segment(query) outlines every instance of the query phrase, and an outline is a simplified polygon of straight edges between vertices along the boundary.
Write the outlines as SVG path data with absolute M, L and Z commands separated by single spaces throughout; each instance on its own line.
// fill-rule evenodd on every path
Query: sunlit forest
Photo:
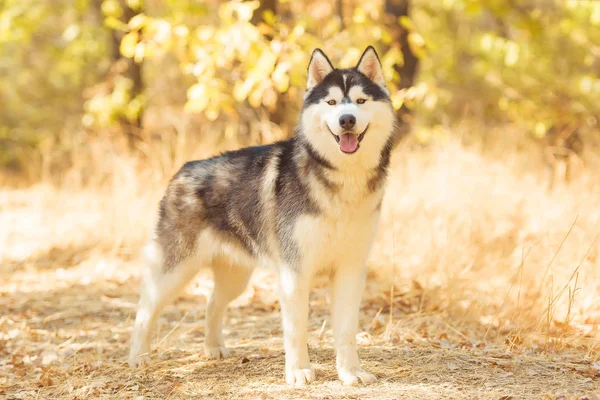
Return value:
M 0 0 L 0 307 L 0 398 L 188 398 L 535 399 L 596 399 L 600 393 L 600 0 L 335 0 L 253 0 Z M 286 386 L 283 377 L 283 349 L 276 281 L 271 271 L 258 271 L 246 292 L 231 305 L 225 328 L 232 358 L 216 361 L 203 359 L 204 313 L 213 280 L 202 272 L 159 320 L 152 362 L 136 371 L 125 364 L 141 274 L 140 250 L 153 232 L 158 203 L 170 178 L 186 161 L 204 158 L 229 150 L 286 139 L 294 135 L 303 101 L 311 51 L 320 47 L 338 67 L 353 67 L 369 44 L 379 53 L 402 139 L 395 149 L 379 230 L 371 255 L 358 336 L 361 359 L 379 379 L 374 385 L 346 387 L 337 382 L 325 284 L 318 284 L 311 297 L 309 346 L 318 380 L 301 391 Z

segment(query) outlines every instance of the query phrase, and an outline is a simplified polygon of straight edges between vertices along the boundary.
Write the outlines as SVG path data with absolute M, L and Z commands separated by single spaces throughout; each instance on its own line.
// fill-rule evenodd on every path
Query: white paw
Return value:
M 132 368 L 136 368 L 148 363 L 149 363 L 150 359 L 150 349 L 142 351 L 141 350 L 137 351 L 132 350 L 130 354 L 129 361 L 129 366 Z
M 294 368 L 290 369 L 286 369 L 286 382 L 291 385 L 304 386 L 309 383 L 314 381 L 316 377 L 314 371 L 309 368 L 301 369 L 303 368 Z
M 204 351 L 206 358 L 211 359 L 219 359 L 223 358 L 224 359 L 229 357 L 229 353 L 228 349 L 224 346 L 210 346 L 206 344 L 205 343 L 204 350 Z
M 338 378 L 342 381 L 344 385 L 353 385 L 357 384 L 359 380 L 364 384 L 369 384 L 374 383 L 377 379 L 374 375 L 366 371 L 359 367 L 353 368 L 338 368 Z

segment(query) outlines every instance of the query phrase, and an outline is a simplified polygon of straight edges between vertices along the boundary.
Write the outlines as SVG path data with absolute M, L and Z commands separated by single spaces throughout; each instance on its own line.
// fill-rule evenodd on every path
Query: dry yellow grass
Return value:
M 288 388 L 283 382 L 283 354 L 278 309 L 272 275 L 261 270 L 247 292 L 232 305 L 227 324 L 227 343 L 234 357 L 219 363 L 201 358 L 204 306 L 212 282 L 202 273 L 160 320 L 153 363 L 137 372 L 126 367 L 125 361 L 140 272 L 138 254 L 154 223 L 156 205 L 169 175 L 185 158 L 208 155 L 201 151 L 191 155 L 185 149 L 196 148 L 182 139 L 165 150 L 143 149 L 152 156 L 144 161 L 112 152 L 110 147 L 97 143 L 81 152 L 73 170 L 60 176 L 60 186 L 42 183 L 23 189 L 0 190 L 0 307 L 0 396 L 8 398 L 271 398 L 473 399 L 600 398 L 600 258 L 600 169 L 595 168 L 593 156 L 574 182 L 547 190 L 541 161 L 536 158 L 534 149 L 486 152 L 453 141 L 419 150 L 403 143 L 396 152 L 380 230 L 370 261 L 371 272 L 362 312 L 359 339 L 364 364 L 381 379 L 368 387 L 345 388 L 336 379 L 324 288 L 318 287 L 311 298 L 310 349 L 318 381 L 306 389 Z

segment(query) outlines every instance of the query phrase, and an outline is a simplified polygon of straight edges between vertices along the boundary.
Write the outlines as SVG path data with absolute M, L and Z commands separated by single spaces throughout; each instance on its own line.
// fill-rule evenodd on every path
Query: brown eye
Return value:
M 336 103 L 336 101 L 334 100 L 330 100 L 326 102 L 328 103 L 327 104 L 331 105 L 335 105 Z
M 366 99 L 362 98 L 360 98 L 356 100 L 357 104 L 364 104 L 366 101 Z

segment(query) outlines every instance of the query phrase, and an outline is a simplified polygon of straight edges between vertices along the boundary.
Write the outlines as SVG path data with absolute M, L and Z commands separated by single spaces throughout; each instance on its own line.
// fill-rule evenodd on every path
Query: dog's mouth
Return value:
M 369 126 L 367 126 L 363 132 L 357 135 L 356 133 L 346 132 L 340 135 L 335 134 L 328 128 L 330 132 L 338 144 L 341 151 L 346 154 L 352 154 L 356 152 L 359 148 L 362 140 Z

